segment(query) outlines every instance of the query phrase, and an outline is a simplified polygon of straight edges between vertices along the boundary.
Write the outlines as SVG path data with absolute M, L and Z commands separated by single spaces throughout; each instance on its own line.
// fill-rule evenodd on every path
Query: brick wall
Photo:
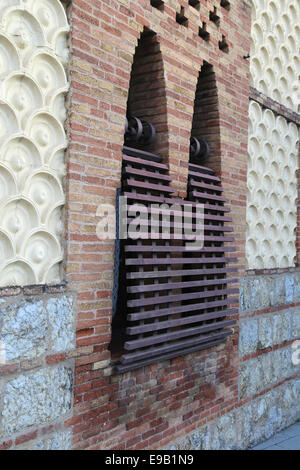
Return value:
M 114 201 L 116 187 L 120 186 L 121 153 L 131 71 L 136 45 L 145 28 L 156 33 L 155 39 L 160 50 L 160 77 L 164 73 L 166 108 L 161 111 L 161 120 L 166 141 L 165 161 L 169 164 L 173 186 L 184 196 L 186 191 L 189 147 L 198 77 L 204 60 L 213 66 L 219 99 L 220 158 L 219 170 L 234 220 L 236 241 L 241 273 L 244 268 L 244 246 L 245 228 L 247 121 L 249 89 L 249 62 L 243 58 L 249 51 L 250 17 L 249 2 L 233 2 L 230 11 L 220 6 L 220 2 L 200 1 L 200 12 L 185 1 L 164 1 L 164 9 L 153 8 L 148 0 L 136 2 L 92 0 L 88 2 L 75 0 L 71 8 L 72 30 L 71 93 L 70 102 L 70 132 L 67 225 L 67 251 L 66 276 L 70 287 L 78 292 L 77 348 L 90 348 L 90 354 L 83 354 L 76 360 L 75 377 L 74 417 L 66 424 L 73 429 L 74 448 L 152 448 L 162 446 L 175 437 L 188 432 L 207 420 L 230 410 L 237 401 L 238 350 L 236 334 L 226 345 L 193 355 L 162 363 L 120 376 L 111 375 L 111 364 L 108 349 L 110 338 L 113 255 L 114 246 L 112 242 L 100 242 L 94 234 L 97 222 L 96 213 L 99 203 Z M 211 38 L 207 41 L 199 36 L 199 28 L 205 22 Z M 209 18 L 216 5 L 220 21 L 219 27 Z M 227 37 L 228 51 L 218 48 L 223 36 Z M 184 12 L 186 19 L 181 25 L 176 20 L 176 13 Z M 135 62 L 134 72 L 145 57 L 137 56 Z
M 250 18 L 250 1 L 231 2 L 230 10 L 221 6 L 218 0 L 152 2 L 148 0 L 74 0 L 68 3 L 68 14 L 71 27 L 69 77 L 71 85 L 67 103 L 69 110 L 67 124 L 69 143 L 67 158 L 66 197 L 66 233 L 65 284 L 56 288 L 63 294 L 74 294 L 77 307 L 76 346 L 53 355 L 45 351 L 45 366 L 40 373 L 50 374 L 53 367 L 63 367 L 74 371 L 74 383 L 66 384 L 66 390 L 74 390 L 71 402 L 59 395 L 66 405 L 58 416 L 49 415 L 43 420 L 23 423 L 11 433 L 1 433 L 2 447 L 49 448 L 56 446 L 63 448 L 72 448 L 132 449 L 160 447 L 234 407 L 238 398 L 238 340 L 237 331 L 225 345 L 148 367 L 124 375 L 114 376 L 110 354 L 114 242 L 101 242 L 96 235 L 98 205 L 115 202 L 116 189 L 120 185 L 123 139 L 130 81 L 132 76 L 132 91 L 138 93 L 137 76 L 144 66 L 145 56 L 135 52 L 143 31 L 153 31 L 155 36 L 147 36 L 142 47 L 149 48 L 158 59 L 158 68 L 150 64 L 150 73 L 161 78 L 158 94 L 164 100 L 157 113 L 158 130 L 162 133 L 160 149 L 169 167 L 173 187 L 184 197 L 186 193 L 189 148 L 198 78 L 204 61 L 213 67 L 218 98 L 218 118 L 215 123 L 219 130 L 218 168 L 233 216 L 240 273 L 244 272 L 246 180 L 247 118 L 249 90 L 249 63 L 242 57 L 249 52 Z M 37 302 L 47 288 L 3 289 L 11 304 L 19 296 L 29 296 L 31 302 Z M 5 388 L 16 379 L 16 371 L 9 362 L 1 371 Z M 32 385 L 35 379 L 36 364 L 31 363 L 28 374 Z M 203 28 L 210 35 L 203 38 Z

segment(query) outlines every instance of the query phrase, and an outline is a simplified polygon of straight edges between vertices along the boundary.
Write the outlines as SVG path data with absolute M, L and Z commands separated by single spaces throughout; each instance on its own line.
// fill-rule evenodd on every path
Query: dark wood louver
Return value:
M 239 290 L 230 286 L 238 280 L 226 276 L 238 270 L 227 265 L 236 260 L 231 255 L 235 250 L 232 246 L 232 229 L 224 224 L 231 221 L 222 192 L 220 180 L 211 169 L 194 164 L 189 164 L 189 196 L 187 201 L 173 196 L 167 165 L 163 164 L 160 157 L 138 150 L 124 148 L 123 158 L 122 195 L 127 197 L 128 204 L 141 203 L 148 207 L 152 204 L 176 204 L 194 206 L 198 203 L 204 204 L 204 244 L 202 249 L 195 247 L 186 249 L 187 239 L 184 234 L 179 238 L 175 231 L 178 226 L 178 214 L 170 211 L 171 233 L 170 239 L 161 239 L 165 223 L 160 219 L 156 220 L 158 235 L 154 238 L 146 239 L 141 236 L 138 240 L 124 240 L 127 296 L 126 315 L 126 338 L 124 346 L 124 352 L 115 370 L 120 373 L 161 361 L 212 347 L 223 343 L 232 332 L 231 328 L 236 320 L 228 319 L 237 313 L 236 309 L 230 307 L 239 301 L 234 296 Z M 194 212 L 191 222 L 193 227 L 199 222 L 199 216 Z M 141 234 L 145 234 L 147 227 L 141 227 Z

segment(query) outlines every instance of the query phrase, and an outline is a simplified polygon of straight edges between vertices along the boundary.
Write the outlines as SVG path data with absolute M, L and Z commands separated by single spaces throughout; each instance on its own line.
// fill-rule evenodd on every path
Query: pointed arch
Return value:
M 145 28 L 139 40 L 136 48 L 132 67 L 127 108 L 127 116 L 134 116 L 152 123 L 156 130 L 157 135 L 155 140 L 147 150 L 151 152 L 158 153 L 162 155 L 166 155 L 168 149 L 167 124 L 167 106 L 163 59 L 157 34 L 150 30 Z
M 210 149 L 210 153 L 209 162 L 205 163 L 210 167 L 219 170 L 221 164 L 220 153 L 220 135 L 219 112 L 219 103 L 216 76 L 212 65 L 204 61 L 203 65 L 199 73 L 197 86 L 195 95 L 194 110 L 192 125 L 191 137 L 202 138 L 208 142 Z

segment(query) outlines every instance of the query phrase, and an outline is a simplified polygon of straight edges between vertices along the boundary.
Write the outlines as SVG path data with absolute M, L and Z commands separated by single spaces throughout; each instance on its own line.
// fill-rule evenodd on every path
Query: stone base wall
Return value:
M 189 434 L 171 444 L 168 449 L 220 450 L 247 449 L 259 443 L 292 424 L 300 417 L 300 343 L 296 344 L 300 337 L 300 273 L 296 272 L 247 276 L 241 279 L 240 297 L 239 354 L 239 400 L 230 412 L 211 421 Z
M 73 295 L 64 293 L 57 295 L 43 295 L 26 297 L 22 295 L 0 300 L 0 339 L 1 343 L 0 368 L 0 449 L 15 447 L 30 449 L 70 449 L 72 445 L 72 433 L 64 427 L 64 421 L 72 416 L 74 387 L 74 363 L 76 306 Z
M 300 354 L 294 357 L 296 343 L 300 338 L 300 271 L 277 274 L 248 276 L 241 279 L 239 339 L 238 395 L 225 405 L 217 407 L 219 412 L 202 414 L 204 419 L 197 421 L 185 432 L 178 433 L 174 443 L 165 445 L 169 449 L 246 449 L 270 437 L 275 433 L 296 421 L 300 416 L 300 365 L 296 359 L 300 359 Z M 75 349 L 76 299 L 71 293 L 61 292 L 56 294 L 46 293 L 27 296 L 21 293 L 17 296 L 2 298 L 0 308 L 0 449 L 12 448 L 25 449 L 74 449 L 74 435 L 70 426 L 80 418 L 76 413 L 76 404 L 74 400 L 74 360 L 84 352 L 82 348 Z M 214 399 L 215 407 L 226 389 L 219 387 L 216 371 L 213 379 L 207 375 L 212 366 L 203 352 L 203 368 L 198 368 L 195 386 L 199 393 L 208 383 L 211 390 L 206 390 L 207 402 Z M 137 396 L 147 394 L 148 398 L 152 396 L 156 384 L 153 376 L 146 391 L 145 384 L 140 384 L 137 375 L 136 392 L 131 398 L 136 402 Z M 184 418 L 180 410 L 173 409 L 173 419 L 180 424 Z M 167 410 L 150 403 L 148 413 L 161 411 L 163 417 Z M 197 403 L 185 398 L 186 408 Z M 128 389 L 126 379 L 122 386 L 124 395 Z M 153 441 L 148 448 L 157 448 L 160 444 Z M 121 448 L 122 443 L 115 441 L 115 448 Z M 110 405 L 103 397 L 102 406 Z M 115 383 L 116 377 L 111 376 L 111 385 Z M 133 391 L 133 384 L 128 383 L 129 387 Z M 117 407 L 114 412 L 122 412 Z M 173 390 L 177 393 L 178 384 Z
M 300 337 L 300 272 L 290 272 L 281 274 L 248 276 L 241 280 L 241 297 L 239 347 L 240 364 L 239 373 L 239 400 L 250 398 L 294 376 L 299 375 L 299 368 L 293 360 L 294 351 L 293 346 Z
M 231 401 L 217 406 L 225 392 L 219 383 L 217 369 L 210 369 L 217 362 L 203 353 L 203 366 L 195 370 L 195 389 L 207 397 L 206 403 L 215 403 L 215 414 L 199 410 L 202 420 L 195 420 L 187 430 L 178 433 L 174 442 L 160 445 L 154 441 L 147 448 L 190 449 L 245 449 L 253 446 L 293 423 L 300 417 L 300 362 L 300 354 L 296 353 L 300 337 L 300 271 L 274 274 L 251 275 L 241 279 L 239 337 L 238 394 Z M 84 353 L 84 348 L 75 348 L 76 301 L 73 294 L 64 292 L 53 294 L 47 292 L 28 296 L 21 293 L 17 296 L 2 298 L 0 305 L 0 449 L 14 448 L 21 449 L 74 449 L 74 435 L 71 426 L 79 420 L 74 399 L 74 360 Z M 149 406 L 148 413 L 160 412 L 162 419 L 166 414 L 166 408 L 154 405 L 150 399 L 155 389 L 154 370 L 152 366 L 152 379 L 146 388 L 137 375 L 135 389 L 133 383 L 123 381 L 123 392 L 126 396 L 129 385 L 134 403 L 137 397 L 147 395 Z M 174 408 L 172 418 L 179 424 L 190 416 Z M 172 382 L 175 369 L 170 368 L 170 383 L 173 387 L 173 394 L 179 393 L 178 384 L 174 388 Z M 186 410 L 198 402 L 184 398 Z M 108 397 L 102 397 L 101 402 L 104 407 L 109 405 Z M 122 441 L 115 439 L 114 448 L 122 448 Z M 111 376 L 109 380 L 113 387 L 117 377 Z M 115 412 L 124 412 L 124 409 L 115 408 Z M 208 371 L 214 373 L 210 378 Z M 77 387 L 81 386 L 77 379 Z M 142 410 L 137 406 L 137 412 Z
M 176 441 L 166 448 L 169 450 L 244 450 L 250 448 L 263 441 L 270 438 L 276 433 L 294 423 L 300 415 L 300 379 L 289 381 L 273 390 L 235 409 L 231 412 L 221 417 L 194 431 L 189 435 Z

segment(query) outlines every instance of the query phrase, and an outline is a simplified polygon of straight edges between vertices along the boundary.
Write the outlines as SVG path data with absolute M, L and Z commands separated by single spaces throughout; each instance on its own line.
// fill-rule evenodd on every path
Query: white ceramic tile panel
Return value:
M 67 144 L 64 123 L 66 116 L 65 101 L 68 85 L 65 68 L 68 58 L 67 38 L 69 27 L 65 11 L 59 0 L 0 0 L 0 286 L 25 285 L 60 282 L 61 278 L 63 221 L 62 212 L 65 201 L 63 182 L 65 171 L 64 155 Z
M 300 42 L 300 0 L 253 0 L 252 20 L 251 57 L 250 66 L 252 86 L 266 95 L 296 112 L 300 112 L 300 88 L 299 84 L 300 66 L 299 46 Z
M 264 109 L 257 103 L 253 101 L 250 103 L 249 118 L 249 148 L 248 177 L 247 224 L 247 241 L 246 246 L 248 269 L 266 269 L 291 267 L 295 265 L 294 260 L 296 252 L 295 243 L 296 239 L 295 232 L 297 221 L 296 203 L 297 199 L 297 185 L 296 172 L 298 168 L 298 150 L 299 134 L 296 124 L 288 123 L 282 116 L 277 116 L 270 110 Z

